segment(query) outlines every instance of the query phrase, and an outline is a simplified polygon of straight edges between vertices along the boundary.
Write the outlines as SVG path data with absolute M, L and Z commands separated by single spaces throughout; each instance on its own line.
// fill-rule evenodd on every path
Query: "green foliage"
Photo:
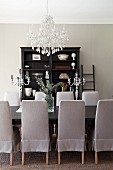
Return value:
M 57 83 L 58 84 L 52 85 L 54 84 L 49 82 L 51 81 L 47 80 L 46 79 L 46 83 L 45 85 L 42 79 L 43 78 L 37 78 L 38 85 L 40 86 L 40 91 L 44 92 L 46 94 L 52 94 L 52 93 L 57 87 L 61 85 L 61 82 Z

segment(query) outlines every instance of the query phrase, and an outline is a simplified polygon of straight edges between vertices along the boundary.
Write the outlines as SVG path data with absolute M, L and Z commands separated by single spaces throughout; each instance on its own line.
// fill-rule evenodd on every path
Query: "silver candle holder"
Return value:
M 68 78 L 68 83 L 70 86 L 70 91 L 71 91 L 73 84 L 76 88 L 75 93 L 76 91 L 75 95 L 76 101 L 78 98 L 78 88 L 80 84 L 84 85 L 85 81 L 84 77 L 83 79 L 82 77 L 82 81 L 81 78 L 78 77 L 78 73 L 75 73 L 75 75 L 73 79 L 73 82 L 71 82 L 71 78 Z
M 22 77 L 22 71 L 23 70 L 19 69 L 19 77 L 17 77 L 17 81 L 15 83 L 14 78 L 14 77 L 15 76 L 11 75 L 11 79 L 12 85 L 15 85 L 13 86 L 17 85 L 19 88 L 19 96 L 21 100 L 22 89 L 22 86 L 25 85 L 29 85 L 30 81 L 30 78 L 28 74 L 25 75 L 26 83 L 24 81 Z

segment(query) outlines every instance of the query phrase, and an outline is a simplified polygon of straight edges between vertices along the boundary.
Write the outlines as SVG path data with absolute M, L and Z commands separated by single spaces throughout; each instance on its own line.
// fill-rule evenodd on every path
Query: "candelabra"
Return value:
M 73 79 L 73 82 L 71 84 L 71 78 L 68 78 L 68 83 L 70 86 L 70 90 L 71 92 L 71 88 L 74 84 L 76 88 L 76 90 L 75 97 L 77 101 L 78 98 L 78 88 L 80 84 L 83 84 L 84 86 L 85 80 L 83 77 L 81 81 L 81 78 L 78 77 L 78 73 L 75 73 L 75 75 Z
M 12 86 L 13 84 L 15 86 L 16 84 L 19 88 L 19 96 L 21 100 L 22 92 L 22 86 L 25 85 L 29 85 L 30 81 L 30 78 L 28 72 L 25 76 L 25 78 L 27 83 L 25 83 L 22 77 L 22 71 L 23 70 L 19 69 L 19 77 L 17 77 L 17 82 L 14 82 L 14 77 L 15 76 L 11 75 Z

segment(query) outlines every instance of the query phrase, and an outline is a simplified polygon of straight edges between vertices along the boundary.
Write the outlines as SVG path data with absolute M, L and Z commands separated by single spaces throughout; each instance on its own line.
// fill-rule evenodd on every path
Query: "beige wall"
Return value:
M 68 47 L 75 46 L 73 47 L 79 46 L 81 47 L 81 51 L 80 56 L 81 64 L 83 64 L 86 72 L 90 71 L 92 63 L 93 65 L 94 63 L 96 70 L 96 88 L 100 93 L 101 98 L 112 98 L 113 92 L 113 75 L 112 77 L 113 69 L 113 25 L 65 25 L 67 32 L 68 30 L 69 37 L 69 41 L 67 45 Z M 3 98 L 3 95 L 6 90 L 10 91 L 12 90 L 16 90 L 19 88 L 16 86 L 12 86 L 11 84 L 10 75 L 13 74 L 16 78 L 18 75 L 18 69 L 20 68 L 21 64 L 21 56 L 20 47 L 23 46 L 29 46 L 29 44 L 26 38 L 26 33 L 27 35 L 29 25 L 19 24 L 0 24 L 0 100 L 4 99 Z M 37 29 L 38 31 L 38 27 L 37 25 Z M 61 28 L 61 26 L 58 27 Z

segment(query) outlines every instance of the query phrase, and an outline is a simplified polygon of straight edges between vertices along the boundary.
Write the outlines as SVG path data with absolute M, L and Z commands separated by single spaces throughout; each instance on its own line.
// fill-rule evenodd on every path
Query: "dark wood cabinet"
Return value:
M 69 78 L 73 79 L 75 72 L 78 72 L 79 75 L 80 67 L 80 47 L 67 47 L 62 49 L 64 50 L 55 53 L 55 54 L 48 56 L 40 54 L 34 50 L 30 47 L 21 47 L 21 60 L 22 74 L 24 82 L 26 82 L 26 76 L 28 76 L 30 77 L 30 81 L 29 85 L 23 85 L 22 90 L 22 99 L 34 99 L 33 95 L 29 96 L 29 97 L 25 95 L 25 88 L 27 88 L 29 87 L 33 89 L 36 89 L 36 91 L 39 91 L 39 87 L 36 81 L 36 76 L 41 77 L 42 77 L 44 81 L 47 79 L 48 79 L 54 84 L 61 82 L 67 83 Z M 62 55 L 68 55 L 68 58 L 65 60 L 60 60 L 57 56 L 61 54 Z M 75 54 L 76 57 L 74 58 L 72 57 L 72 53 Z M 59 88 L 58 90 L 60 91 L 61 89 Z M 72 64 L 73 63 L 75 64 Z

